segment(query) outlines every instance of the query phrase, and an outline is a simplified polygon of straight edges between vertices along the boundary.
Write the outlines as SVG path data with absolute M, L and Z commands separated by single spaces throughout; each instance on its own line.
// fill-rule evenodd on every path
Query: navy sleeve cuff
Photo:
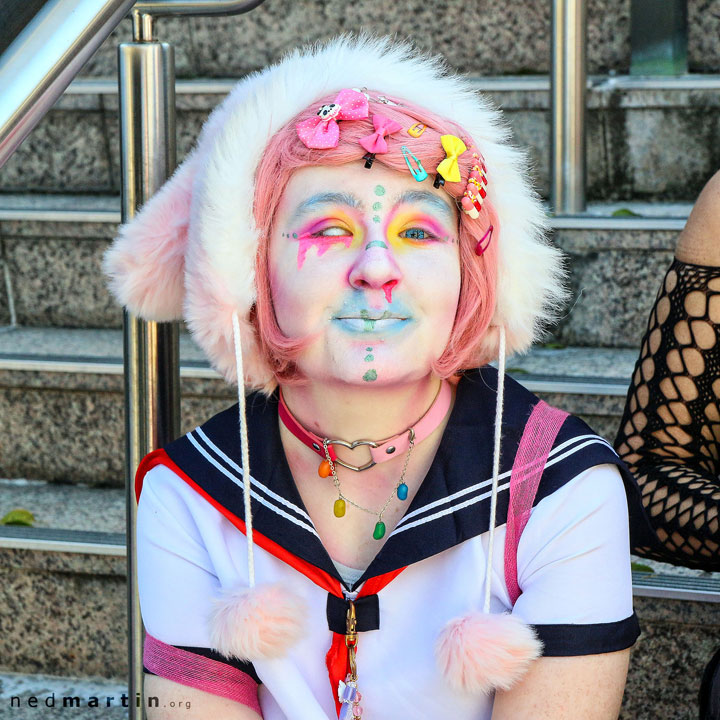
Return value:
M 623 620 L 608 623 L 586 624 L 541 624 L 533 625 L 538 637 L 544 644 L 543 656 L 578 656 L 613 652 L 629 648 L 635 643 L 640 634 L 639 622 L 635 613 Z

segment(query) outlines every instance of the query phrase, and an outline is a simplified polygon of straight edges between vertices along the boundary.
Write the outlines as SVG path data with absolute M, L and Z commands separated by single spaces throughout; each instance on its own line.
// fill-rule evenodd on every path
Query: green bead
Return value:
M 384 536 L 386 529 L 384 522 L 378 521 L 376 524 L 373 534 L 373 538 L 377 540 L 381 539 Z
M 334 504 L 334 515 L 339 518 L 344 516 L 346 511 L 346 503 L 342 498 L 338 498 Z

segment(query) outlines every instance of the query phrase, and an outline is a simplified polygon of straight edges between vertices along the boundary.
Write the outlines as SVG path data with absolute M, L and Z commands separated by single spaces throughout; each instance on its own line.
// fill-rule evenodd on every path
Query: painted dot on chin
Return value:
M 367 382 L 371 382 L 376 380 L 377 378 L 377 373 L 375 369 L 371 369 L 366 372 L 363 376 L 363 380 Z

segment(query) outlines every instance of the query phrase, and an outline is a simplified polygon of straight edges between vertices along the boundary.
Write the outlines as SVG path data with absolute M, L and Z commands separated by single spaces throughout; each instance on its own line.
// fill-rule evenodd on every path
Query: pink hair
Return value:
M 403 131 L 386 137 L 389 152 L 377 155 L 375 161 L 397 171 L 410 173 L 400 148 L 407 144 L 433 179 L 435 167 L 446 157 L 439 138 L 446 133 L 461 137 L 470 150 L 459 157 L 461 179 L 459 183 L 446 182 L 444 188 L 456 201 L 463 196 L 474 159 L 471 152 L 477 151 L 467 133 L 456 124 L 404 100 L 391 98 L 402 106 L 394 106 L 370 100 L 368 119 L 340 123 L 340 139 L 337 147 L 323 150 L 309 149 L 298 138 L 295 127 L 296 123 L 314 116 L 321 105 L 333 102 L 335 95 L 321 99 L 295 117 L 270 139 L 257 171 L 253 212 L 259 233 L 258 251 L 256 257 L 257 302 L 251 311 L 250 320 L 258 336 L 261 349 L 279 382 L 292 384 L 304 381 L 294 361 L 315 338 L 288 338 L 279 328 L 273 307 L 269 281 L 268 250 L 275 215 L 280 198 L 294 170 L 311 165 L 340 165 L 360 160 L 366 151 L 357 141 L 373 132 L 372 117 L 376 112 L 396 121 L 406 128 L 418 121 L 428 126 L 419 138 L 412 138 Z M 480 341 L 489 325 L 495 309 L 497 266 L 498 219 L 489 202 L 485 201 L 479 218 L 473 219 L 459 209 L 459 239 L 461 287 L 454 324 L 447 346 L 431 368 L 436 375 L 446 378 L 461 370 L 482 365 L 491 358 L 481 356 Z M 475 246 L 491 224 L 494 228 L 492 242 L 481 256 L 476 255 Z

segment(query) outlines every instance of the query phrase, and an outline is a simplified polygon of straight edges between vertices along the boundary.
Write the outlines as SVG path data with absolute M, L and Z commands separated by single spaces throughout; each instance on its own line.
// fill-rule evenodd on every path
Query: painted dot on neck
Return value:
M 374 189 L 374 191 L 375 195 L 379 196 L 383 196 L 386 192 L 385 188 L 381 185 L 376 185 Z
M 372 205 L 372 209 L 375 211 L 379 211 L 381 209 L 382 205 L 380 202 L 376 202 Z

